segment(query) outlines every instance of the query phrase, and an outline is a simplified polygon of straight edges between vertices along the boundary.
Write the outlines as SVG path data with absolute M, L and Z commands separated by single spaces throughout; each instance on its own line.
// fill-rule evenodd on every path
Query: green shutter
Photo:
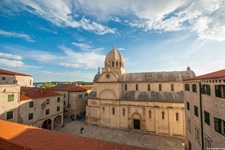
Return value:
M 7 112 L 7 120 L 14 118 L 13 117 L 13 111 L 9 111 L 11 112 Z
M 210 114 L 208 112 L 204 111 L 204 118 L 205 116 L 204 120 L 206 124 L 210 125 Z
M 222 97 L 221 93 L 221 89 L 220 91 L 221 87 L 220 85 L 215 85 L 215 96 L 218 97 Z
M 8 95 L 8 102 L 13 101 L 14 101 L 14 95 L 12 94 L 10 95 Z
M 198 116 L 198 107 L 196 106 L 194 106 L 194 110 L 195 116 L 199 117 Z

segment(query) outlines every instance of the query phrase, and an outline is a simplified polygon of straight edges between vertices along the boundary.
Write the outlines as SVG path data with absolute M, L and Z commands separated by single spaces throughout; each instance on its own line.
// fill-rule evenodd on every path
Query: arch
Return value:
M 63 116 L 59 115 L 55 117 L 54 120 L 53 125 L 53 129 L 60 128 L 62 125 L 62 117 Z
M 45 129 L 52 130 L 51 125 L 52 127 L 52 120 L 50 119 L 46 119 L 48 120 L 45 120 L 42 124 L 41 128 Z
M 132 129 L 139 129 L 143 130 L 143 123 L 141 114 L 138 112 L 134 112 L 131 116 L 131 120 L 130 124 Z
M 108 89 L 100 91 L 99 96 L 99 98 L 104 99 L 118 99 L 116 94 L 114 90 L 110 89 Z

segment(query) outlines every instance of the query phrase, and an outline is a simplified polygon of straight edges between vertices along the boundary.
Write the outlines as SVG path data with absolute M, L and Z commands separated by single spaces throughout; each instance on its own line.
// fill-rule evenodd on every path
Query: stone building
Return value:
M 62 95 L 48 89 L 39 88 L 27 87 L 21 87 L 20 98 L 19 114 L 18 119 L 18 123 L 35 126 L 38 127 L 52 130 L 62 126 L 63 124 L 63 106 Z
M 131 73 L 125 73 L 124 60 L 120 52 L 114 47 L 105 57 L 104 68 L 102 68 L 102 73 L 98 72 L 94 78 L 94 86 L 88 98 L 88 105 L 86 109 L 87 113 L 86 121 L 91 124 L 95 124 L 108 127 L 129 130 L 133 130 L 133 129 L 160 134 L 164 134 L 172 136 L 185 136 L 184 98 L 183 87 L 183 80 L 187 78 L 195 77 L 194 72 L 187 68 L 187 71 L 159 72 Z
M 225 70 L 221 70 L 215 72 L 199 76 L 185 80 L 185 91 L 184 93 L 185 97 L 184 102 L 185 100 L 186 126 L 186 144 L 188 149 L 190 150 L 203 149 L 201 150 L 208 149 L 216 149 L 225 148 L 225 108 L 224 110 L 225 104 Z
M 49 89 L 54 90 L 54 91 L 63 95 L 64 109 L 64 116 L 67 117 L 71 117 L 71 119 L 75 120 L 79 118 L 80 116 L 80 118 L 86 114 L 86 110 L 87 100 L 88 94 L 91 92 L 92 86 L 82 86 L 75 84 L 60 84 L 56 86 L 55 86 Z
M 30 87 L 34 86 L 33 85 L 33 78 L 29 75 L 24 74 L 10 71 L 2 69 L 0 69 L 0 85 L 7 84 L 17 84 L 21 86 Z

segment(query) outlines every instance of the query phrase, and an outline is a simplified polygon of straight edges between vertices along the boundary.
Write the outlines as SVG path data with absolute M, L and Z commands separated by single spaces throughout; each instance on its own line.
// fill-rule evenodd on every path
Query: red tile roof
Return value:
M 90 90 L 92 89 L 92 86 L 82 86 L 75 84 L 59 84 L 59 85 L 52 87 L 49 89 L 56 90 L 66 91 L 75 92 L 80 92 Z
M 18 145 L 20 144 L 15 144 L 15 143 L 4 139 L 0 137 L 0 150 L 30 150 L 30 149 L 24 146 Z
M 209 79 L 224 78 L 225 76 L 225 69 L 223 70 L 221 70 L 214 72 L 199 76 L 193 77 L 195 78 L 189 78 L 184 80 L 198 80 Z
M 29 75 L 28 75 L 20 73 L 7 70 L 1 69 L 0 70 L 0 74 L 5 75 L 13 75 L 26 76 L 31 76 Z
M 61 94 L 59 94 L 49 89 L 40 88 L 28 87 L 21 87 L 20 98 L 21 101 L 25 100 L 36 99 L 48 97 L 61 96 Z
M 24 125 L 0 120 L 0 137 L 19 145 L 26 146 L 27 148 L 39 150 L 93 150 L 116 150 L 114 149 L 123 150 L 142 150 L 145 148 L 142 148 L 113 143 L 104 141 L 91 139 L 83 137 L 66 134 L 54 131 L 51 131 Z

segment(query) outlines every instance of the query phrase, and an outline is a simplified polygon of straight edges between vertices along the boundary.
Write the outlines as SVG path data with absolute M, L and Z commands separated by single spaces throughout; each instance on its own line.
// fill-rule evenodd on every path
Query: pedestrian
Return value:
M 83 134 L 83 132 L 84 128 L 82 126 L 80 129 L 80 133 Z

